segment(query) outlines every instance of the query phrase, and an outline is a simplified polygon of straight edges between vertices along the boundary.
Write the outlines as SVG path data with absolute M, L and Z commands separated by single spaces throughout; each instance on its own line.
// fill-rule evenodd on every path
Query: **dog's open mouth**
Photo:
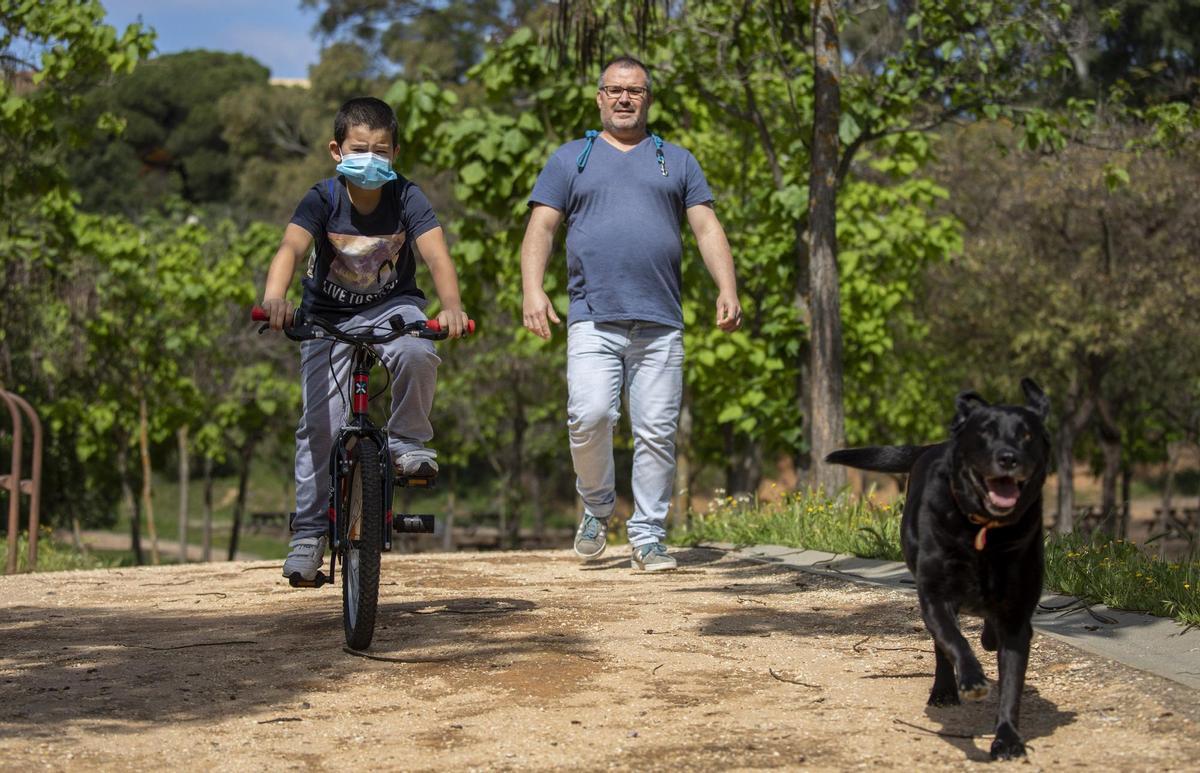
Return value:
M 985 508 L 992 516 L 1003 517 L 1009 515 L 1017 505 L 1026 482 L 1024 478 L 1013 476 L 999 476 L 989 477 L 976 470 L 972 470 L 972 476 Z
M 1015 507 L 1020 495 L 1023 481 L 1010 476 L 984 478 L 988 504 L 997 511 L 1007 511 Z

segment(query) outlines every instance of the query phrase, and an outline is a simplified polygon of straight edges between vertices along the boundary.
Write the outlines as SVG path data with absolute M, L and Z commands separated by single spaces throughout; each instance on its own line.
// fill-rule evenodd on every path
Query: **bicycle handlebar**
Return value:
M 289 339 L 299 341 L 328 337 L 348 344 L 380 344 L 389 342 L 404 335 L 434 340 L 444 340 L 449 334 L 436 319 L 406 322 L 401 315 L 393 315 L 388 321 L 392 331 L 382 334 L 359 334 L 342 331 L 332 323 L 318 316 L 307 314 L 302 309 L 296 309 L 293 314 L 292 325 L 282 331 Z M 270 317 L 262 307 L 254 306 L 251 310 L 252 321 L 268 322 Z M 467 320 L 466 334 L 475 333 L 475 320 Z M 259 332 L 264 333 L 268 328 L 265 324 Z

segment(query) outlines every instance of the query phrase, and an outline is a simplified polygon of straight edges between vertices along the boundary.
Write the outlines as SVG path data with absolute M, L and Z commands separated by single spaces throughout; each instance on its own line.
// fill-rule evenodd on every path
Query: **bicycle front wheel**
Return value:
M 384 510 L 381 450 L 372 438 L 360 437 L 349 452 L 351 469 L 343 501 L 346 529 L 344 539 L 345 551 L 342 562 L 343 618 L 346 642 L 351 649 L 365 650 L 372 641 L 377 609 Z

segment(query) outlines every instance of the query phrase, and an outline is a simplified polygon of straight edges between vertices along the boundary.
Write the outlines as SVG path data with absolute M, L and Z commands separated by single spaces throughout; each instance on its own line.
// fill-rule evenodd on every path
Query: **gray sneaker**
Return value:
M 313 581 L 323 564 L 324 554 L 327 544 L 327 536 L 320 537 L 301 537 L 293 538 L 289 544 L 290 552 L 283 565 L 283 576 L 289 578 L 297 572 L 304 581 Z
M 585 514 L 576 533 L 574 544 L 574 549 L 577 555 L 587 561 L 598 558 L 604 551 L 606 546 L 607 521 Z
M 632 567 L 648 572 L 673 570 L 677 568 L 677 560 L 668 554 L 666 546 L 661 543 L 655 542 L 632 548 Z
M 395 462 L 396 470 L 399 475 L 407 477 L 433 478 L 438 474 L 439 469 L 436 459 L 436 451 L 431 449 L 419 448 L 401 454 Z

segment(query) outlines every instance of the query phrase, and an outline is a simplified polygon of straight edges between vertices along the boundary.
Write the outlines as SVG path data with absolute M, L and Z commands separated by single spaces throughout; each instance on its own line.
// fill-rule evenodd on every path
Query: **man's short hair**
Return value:
M 385 129 L 390 132 L 393 146 L 398 144 L 398 124 L 394 111 L 382 100 L 372 97 L 357 97 L 348 101 L 341 106 L 334 119 L 334 138 L 339 147 L 343 142 L 351 126 L 364 126 L 371 130 Z
M 598 82 L 598 88 L 604 87 L 604 74 L 611 68 L 615 66 L 625 68 L 634 67 L 642 70 L 645 75 L 646 81 L 646 87 L 648 91 L 652 91 L 651 76 L 647 66 L 639 60 L 629 55 L 623 55 L 615 58 L 610 61 L 602 68 Z

